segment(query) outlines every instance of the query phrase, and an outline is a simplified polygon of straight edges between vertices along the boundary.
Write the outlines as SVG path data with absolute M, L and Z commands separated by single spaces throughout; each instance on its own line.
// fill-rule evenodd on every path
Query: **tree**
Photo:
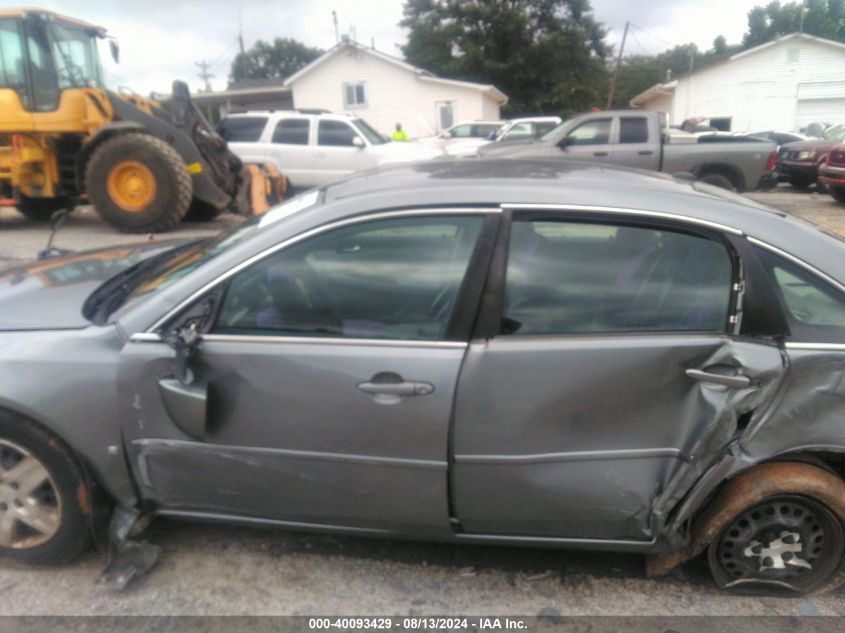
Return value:
M 756 6 L 748 12 L 748 29 L 743 39 L 743 48 L 749 48 L 763 44 L 785 35 L 801 31 L 808 34 L 845 43 L 845 0 L 806 0 L 802 3 L 794 2 L 783 4 L 776 0 L 764 6 Z
M 611 51 L 604 41 L 606 29 L 593 18 L 589 0 L 406 0 L 404 7 L 404 17 L 399 25 L 409 29 L 408 43 L 401 50 L 410 63 L 444 77 L 493 84 L 510 96 L 508 110 L 513 114 L 548 112 L 570 113 L 582 111 L 603 103 L 608 87 L 607 58 Z
M 246 79 L 285 79 L 321 55 L 323 51 L 319 49 L 309 47 L 298 41 L 290 38 L 276 38 L 272 44 L 259 40 L 253 46 L 243 54 L 239 53 L 232 63 L 230 74 L 230 80 L 235 81 Z

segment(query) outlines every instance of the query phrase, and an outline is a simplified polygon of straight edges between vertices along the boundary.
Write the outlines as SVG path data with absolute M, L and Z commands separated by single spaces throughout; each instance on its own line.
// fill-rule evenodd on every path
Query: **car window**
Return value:
M 502 126 L 499 124 L 479 124 L 474 127 L 474 135 L 480 138 L 485 138 L 494 133 L 498 131 Z
M 535 124 L 535 137 L 539 137 L 546 134 L 550 131 L 556 128 L 560 124 L 553 122 L 539 122 Z
M 219 124 L 217 129 L 227 142 L 257 142 L 259 139 L 267 123 L 267 117 L 233 117 L 224 119 Z
M 435 340 L 443 337 L 483 220 L 480 216 L 436 216 L 371 221 L 331 231 L 290 247 L 266 258 L 233 278 L 227 291 L 214 331 L 223 333 L 416 340 Z
M 518 221 L 512 225 L 506 279 L 505 305 L 502 333 L 521 335 L 570 334 L 597 332 L 676 331 L 724 331 L 727 324 L 732 282 L 731 256 L 722 244 L 698 235 L 636 227 L 556 221 Z
M 644 143 L 648 141 L 648 132 L 647 119 L 643 117 L 622 117 L 620 120 L 619 142 L 623 144 L 634 143 Z
M 326 120 L 320 120 L 318 128 L 318 144 L 325 146 L 354 146 L 353 140 L 359 136 L 357 134 L 350 125 L 342 121 Z
M 609 140 L 611 125 L 611 118 L 605 119 L 596 119 L 585 122 L 574 129 L 566 136 L 570 145 L 585 145 L 608 144 Z
M 509 140 L 524 138 L 529 138 L 533 136 L 532 124 L 527 122 L 523 122 L 514 125 L 504 136 L 503 138 Z
M 272 142 L 279 144 L 308 145 L 310 128 L 310 120 L 302 118 L 288 118 L 278 122 L 272 136 Z
M 449 136 L 454 138 L 472 137 L 472 127 L 469 123 L 456 126 L 449 131 Z
M 845 295 L 823 280 L 801 267 L 767 250 L 760 249 L 756 250 L 779 292 L 791 332 L 790 338 L 806 342 L 841 342 L 845 336 Z

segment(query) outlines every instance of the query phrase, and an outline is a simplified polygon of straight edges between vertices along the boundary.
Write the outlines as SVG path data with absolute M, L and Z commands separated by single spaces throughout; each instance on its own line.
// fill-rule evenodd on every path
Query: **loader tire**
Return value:
M 128 133 L 106 140 L 95 150 L 86 167 L 86 188 L 97 212 L 109 223 L 122 231 L 130 233 L 151 233 L 167 231 L 180 222 L 187 212 L 192 198 L 192 180 L 184 162 L 175 149 L 160 139 L 142 133 Z
M 214 220 L 222 211 L 212 205 L 198 199 L 194 198 L 183 220 L 187 222 L 209 222 Z
M 21 194 L 17 207 L 20 213 L 32 222 L 46 222 L 50 220 L 53 213 L 68 206 L 69 201 L 65 198 L 32 198 Z

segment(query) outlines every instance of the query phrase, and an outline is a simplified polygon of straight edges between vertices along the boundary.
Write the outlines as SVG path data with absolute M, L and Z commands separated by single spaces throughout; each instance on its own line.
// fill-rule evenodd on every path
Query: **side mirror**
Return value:
M 109 39 L 109 47 L 111 55 L 115 63 L 119 63 L 120 53 L 119 45 L 117 39 Z
M 564 137 L 560 142 L 559 140 L 558 146 L 560 149 L 565 151 L 569 146 L 573 144 L 573 140 L 572 138 L 567 136 L 568 137 Z
M 360 149 L 364 149 L 365 145 L 363 141 L 360 137 L 356 136 L 352 139 L 352 145 Z

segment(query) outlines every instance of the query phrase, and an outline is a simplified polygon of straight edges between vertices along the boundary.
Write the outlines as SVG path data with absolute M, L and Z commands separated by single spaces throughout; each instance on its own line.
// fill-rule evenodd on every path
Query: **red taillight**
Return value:
M 771 152 L 768 158 L 765 168 L 766 173 L 775 169 L 777 161 L 777 152 Z

